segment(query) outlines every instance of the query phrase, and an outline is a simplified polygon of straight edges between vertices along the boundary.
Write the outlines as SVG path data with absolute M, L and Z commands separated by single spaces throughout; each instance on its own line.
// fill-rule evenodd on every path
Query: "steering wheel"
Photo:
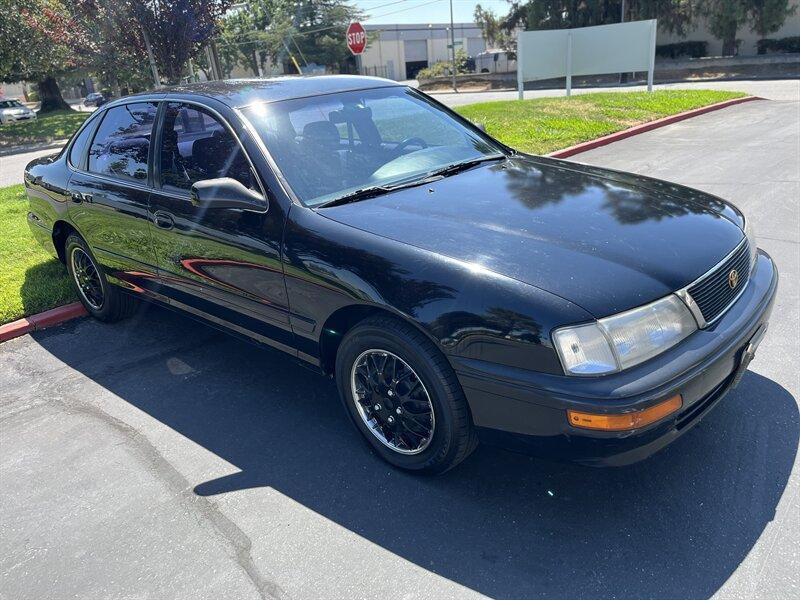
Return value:
M 408 146 L 413 145 L 417 145 L 427 149 L 428 145 L 422 138 L 418 137 L 409 137 L 400 142 L 394 149 L 393 152 L 399 156 Z

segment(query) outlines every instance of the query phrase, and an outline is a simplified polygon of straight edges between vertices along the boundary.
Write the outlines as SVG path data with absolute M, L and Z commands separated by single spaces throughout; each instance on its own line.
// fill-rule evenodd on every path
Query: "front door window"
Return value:
M 163 188 L 188 192 L 196 181 L 228 177 L 238 180 L 248 188 L 257 189 L 250 166 L 240 146 L 229 130 L 210 113 L 197 106 L 174 102 L 168 104 L 166 109 L 160 159 L 161 184 Z

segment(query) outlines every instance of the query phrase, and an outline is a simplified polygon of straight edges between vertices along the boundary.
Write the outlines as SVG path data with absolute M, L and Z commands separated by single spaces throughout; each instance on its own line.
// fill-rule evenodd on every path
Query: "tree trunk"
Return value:
M 728 33 L 723 40 L 722 53 L 723 56 L 734 56 L 737 54 L 736 33 L 738 32 L 734 29 Z
M 40 113 L 45 113 L 60 110 L 72 110 L 68 103 L 64 100 L 57 82 L 54 77 L 50 76 L 37 83 L 38 92 L 41 103 Z
M 121 90 L 121 86 L 117 75 L 111 75 L 111 82 L 112 96 L 115 98 L 120 98 L 122 95 Z

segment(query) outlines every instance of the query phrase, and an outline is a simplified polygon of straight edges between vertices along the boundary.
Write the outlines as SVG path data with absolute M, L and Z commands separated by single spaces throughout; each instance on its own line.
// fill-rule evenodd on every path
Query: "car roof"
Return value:
M 235 79 L 171 86 L 154 91 L 124 97 L 128 100 L 140 96 L 151 96 L 161 94 L 187 96 L 195 95 L 213 98 L 232 107 L 237 108 L 258 102 L 271 102 L 348 91 L 402 85 L 395 81 L 373 77 L 342 75 L 331 75 L 327 76 L 288 76 L 272 78 Z

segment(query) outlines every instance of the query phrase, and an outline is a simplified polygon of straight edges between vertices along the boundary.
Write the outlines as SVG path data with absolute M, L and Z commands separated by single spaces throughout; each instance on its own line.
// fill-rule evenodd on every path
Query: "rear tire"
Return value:
M 335 371 L 340 396 L 351 419 L 370 445 L 384 460 L 397 467 L 415 472 L 433 474 L 445 472 L 464 460 L 477 447 L 477 438 L 469 409 L 460 385 L 448 361 L 433 343 L 411 325 L 390 317 L 371 317 L 361 322 L 347 333 L 337 352 Z
M 67 269 L 80 301 L 90 315 L 104 322 L 113 322 L 126 318 L 135 312 L 137 305 L 136 299 L 120 290 L 117 286 L 111 285 L 108 281 L 104 272 L 94 257 L 88 245 L 79 235 L 72 233 L 67 238 L 65 242 L 64 253 Z

